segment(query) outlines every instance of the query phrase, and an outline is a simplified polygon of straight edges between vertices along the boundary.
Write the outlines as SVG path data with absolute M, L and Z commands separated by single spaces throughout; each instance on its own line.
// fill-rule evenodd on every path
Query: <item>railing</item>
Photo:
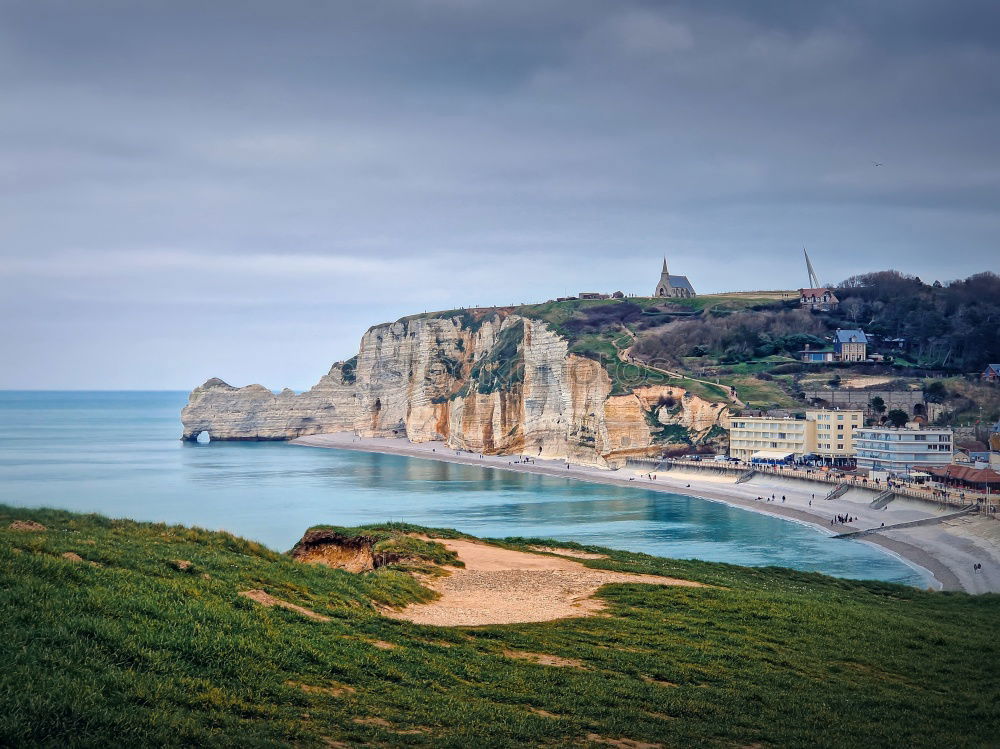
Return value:
M 749 469 L 743 473 L 737 478 L 736 482 L 737 484 L 744 483 L 752 478 L 756 473 L 756 469 Z
M 757 473 L 803 479 L 832 484 L 846 484 L 852 487 L 868 489 L 880 493 L 890 488 L 895 495 L 934 502 L 944 506 L 963 508 L 973 504 L 979 504 L 983 514 L 996 519 L 1000 513 L 1000 495 L 990 495 L 969 490 L 959 491 L 904 484 L 895 479 L 888 488 L 885 482 L 877 482 L 871 479 L 838 471 L 823 471 L 804 467 L 760 464 L 751 464 L 743 462 L 717 463 L 710 461 L 695 461 L 671 458 L 667 462 L 676 467 L 699 467 L 706 466 L 743 475 L 751 469 Z
M 829 492 L 824 498 L 826 500 L 831 500 L 841 496 L 851 488 L 851 484 L 847 483 L 841 483 Z
M 881 509 L 887 505 L 891 501 L 895 498 L 896 494 L 893 489 L 887 489 L 876 496 L 874 500 L 870 504 L 871 509 Z

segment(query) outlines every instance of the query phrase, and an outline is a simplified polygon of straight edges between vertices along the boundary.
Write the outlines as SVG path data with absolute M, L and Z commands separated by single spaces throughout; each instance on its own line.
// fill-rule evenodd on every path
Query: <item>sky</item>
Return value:
M 941 282 L 1000 267 L 1000 3 L 974 1 L 622 0 L 215 0 L 0 0 L 0 389 L 189 389 L 216 375 L 235 385 L 308 388 L 336 361 L 353 355 L 366 328 L 407 314 L 463 306 L 541 301 L 583 290 L 651 294 L 664 257 L 701 292 L 803 287 L 805 245 L 823 283 L 889 267 Z

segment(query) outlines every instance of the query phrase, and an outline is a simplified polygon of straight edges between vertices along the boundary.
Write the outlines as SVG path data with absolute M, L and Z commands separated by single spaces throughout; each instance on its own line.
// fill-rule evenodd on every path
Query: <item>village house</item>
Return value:
M 818 349 L 814 349 L 807 343 L 805 348 L 798 352 L 800 360 L 806 363 L 821 363 L 834 361 L 834 351 L 828 348 Z
M 995 382 L 1000 381 L 1000 364 L 988 364 L 982 375 L 982 380 L 990 382 Z
M 837 328 L 834 338 L 834 361 L 861 362 L 867 360 L 867 352 L 868 340 L 864 332 L 859 329 L 848 329 L 844 330 Z
M 839 304 L 839 300 L 832 291 L 827 288 L 803 288 L 799 290 L 800 305 L 814 311 L 829 311 L 836 308 Z

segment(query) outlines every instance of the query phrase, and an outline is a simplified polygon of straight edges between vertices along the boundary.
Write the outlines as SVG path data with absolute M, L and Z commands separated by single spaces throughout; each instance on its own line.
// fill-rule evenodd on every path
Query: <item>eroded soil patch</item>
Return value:
M 239 595 L 250 599 L 266 607 L 278 607 L 290 610 L 312 619 L 325 622 L 330 621 L 330 617 L 324 616 L 304 607 L 274 597 L 262 590 L 256 589 L 257 590 L 239 591 Z
M 615 747 L 619 749 L 663 749 L 664 745 L 659 743 L 652 743 L 634 740 L 626 738 L 613 738 L 603 737 L 597 734 L 588 734 L 586 737 L 587 741 L 599 744 Z
M 376 567 L 373 549 L 377 539 L 366 536 L 350 537 L 324 530 L 312 530 L 307 532 L 291 551 L 291 556 L 298 561 L 308 563 L 319 564 L 356 573 L 370 571 Z
M 591 596 L 603 585 L 613 583 L 637 583 L 666 586 L 705 587 L 700 583 L 661 576 L 634 574 L 588 568 L 579 562 L 569 559 L 506 549 L 475 541 L 450 539 L 435 539 L 455 553 L 466 566 L 452 570 L 451 574 L 429 580 L 425 583 L 440 594 L 440 598 L 429 603 L 411 605 L 400 611 L 387 612 L 386 616 L 422 624 L 445 626 L 469 626 L 547 621 L 562 618 L 595 615 L 605 608 L 604 602 Z
M 553 547 L 537 546 L 529 546 L 532 550 L 576 558 L 585 559 L 607 559 L 608 555 L 582 551 L 573 549 Z
M 316 694 L 321 694 L 334 697 L 342 697 L 356 692 L 355 688 L 347 685 L 335 684 L 326 687 L 306 684 L 292 681 L 285 682 L 287 686 L 295 687 L 307 693 Z
M 583 662 L 577 659 L 566 658 L 549 654 L 522 651 L 504 650 L 503 653 L 506 657 L 521 660 L 527 660 L 540 665 L 560 667 L 584 668 Z
M 24 521 L 20 520 L 12 521 L 8 527 L 11 530 L 26 532 L 39 532 L 47 530 L 46 526 L 31 520 Z

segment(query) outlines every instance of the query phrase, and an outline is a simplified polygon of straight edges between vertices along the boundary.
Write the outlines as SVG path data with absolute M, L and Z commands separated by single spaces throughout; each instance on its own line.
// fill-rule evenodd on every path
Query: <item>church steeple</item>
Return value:
M 660 279 L 653 296 L 663 298 L 689 298 L 695 296 L 695 291 L 686 276 L 671 276 L 669 271 L 667 259 L 664 254 Z

